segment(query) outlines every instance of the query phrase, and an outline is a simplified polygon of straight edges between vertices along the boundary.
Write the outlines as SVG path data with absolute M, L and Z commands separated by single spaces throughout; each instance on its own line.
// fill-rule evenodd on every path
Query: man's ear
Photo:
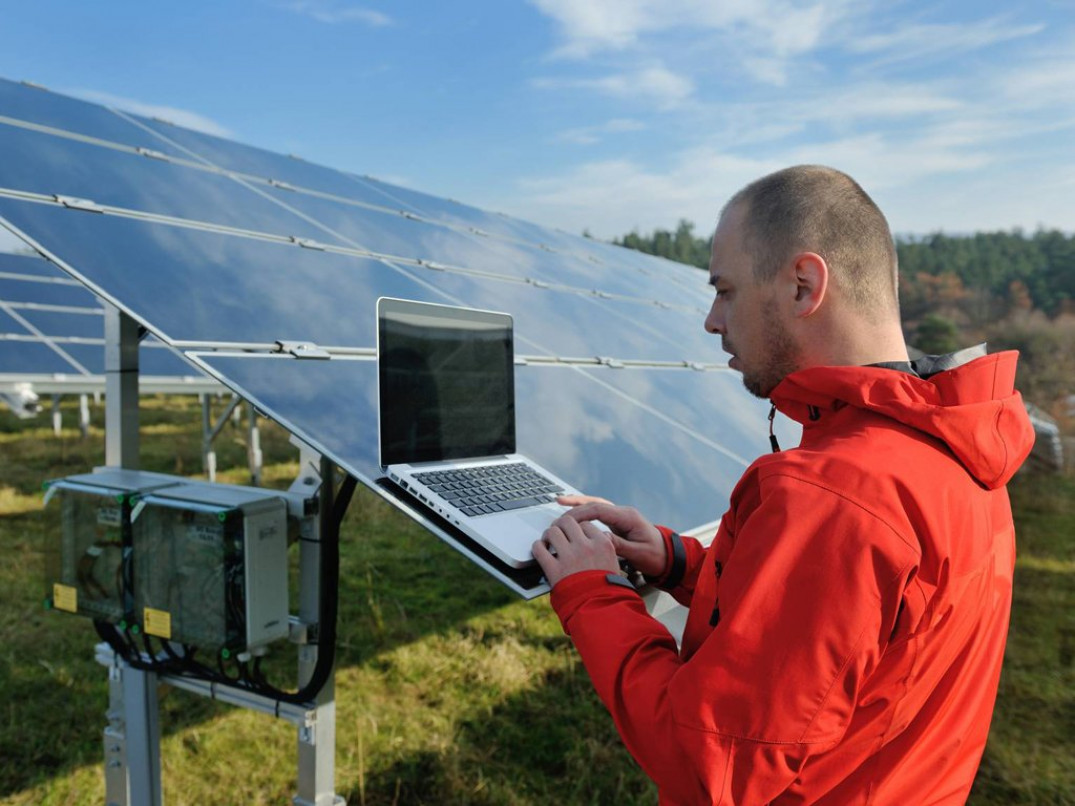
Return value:
M 797 255 L 793 263 L 796 291 L 794 310 L 797 317 L 807 317 L 815 313 L 821 306 L 825 298 L 829 280 L 829 271 L 825 260 L 815 253 L 805 252 Z

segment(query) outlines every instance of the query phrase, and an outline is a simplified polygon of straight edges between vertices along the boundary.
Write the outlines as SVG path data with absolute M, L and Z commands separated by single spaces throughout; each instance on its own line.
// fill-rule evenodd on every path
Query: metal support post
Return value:
M 257 411 L 253 404 L 248 402 L 248 460 L 251 476 L 251 483 L 255 486 L 260 486 L 263 466 L 263 456 L 260 444 L 260 434 Z
M 293 800 L 294 806 L 342 806 L 346 801 L 335 794 L 335 708 L 333 672 L 315 699 L 314 708 L 306 724 L 298 728 L 298 790 Z M 299 618 L 305 625 L 317 624 L 320 634 L 320 562 L 321 540 L 333 515 L 335 475 L 335 468 L 331 461 L 320 457 L 320 500 L 317 539 L 303 540 L 300 546 L 300 598 Z M 298 675 L 300 688 L 310 680 L 317 662 L 319 648 L 316 643 L 300 646 Z M 310 485 L 316 460 L 308 448 L 303 448 L 300 459 L 300 474 L 292 488 Z
M 161 796 L 159 715 L 156 674 L 131 668 L 118 660 L 109 670 L 110 692 L 109 725 L 104 729 L 106 801 L 110 806 L 161 806 Z M 139 326 L 133 319 L 112 306 L 106 306 L 105 323 L 106 465 L 137 470 L 139 462 L 138 364 Z
M 225 426 L 228 420 L 234 413 L 239 412 L 239 406 L 242 401 L 239 397 L 233 395 L 227 406 L 214 425 L 212 421 L 211 396 L 206 393 L 201 396 L 203 408 L 203 468 L 210 482 L 215 482 L 217 465 L 216 454 L 213 448 L 213 442 Z
M 51 414 L 53 430 L 56 437 L 61 436 L 62 430 L 62 415 L 60 407 L 60 402 L 61 396 L 58 394 L 53 394 L 52 399 Z
M 138 359 L 139 331 L 138 323 L 113 306 L 106 306 L 105 323 L 105 389 L 106 465 L 137 470 L 139 463 Z
M 87 438 L 89 433 L 90 419 L 90 412 L 89 408 L 88 395 L 84 393 L 79 395 L 79 422 L 81 435 L 83 439 Z
M 216 456 L 212 446 L 211 398 L 210 394 L 201 394 L 202 408 L 203 438 L 203 470 L 210 482 L 215 482 L 216 472 Z

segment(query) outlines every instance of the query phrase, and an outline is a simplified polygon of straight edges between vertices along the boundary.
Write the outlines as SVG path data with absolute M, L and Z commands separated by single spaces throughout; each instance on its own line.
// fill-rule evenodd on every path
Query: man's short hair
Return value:
M 800 165 L 781 170 L 758 179 L 735 194 L 723 210 L 743 205 L 743 244 L 753 257 L 754 278 L 759 281 L 773 278 L 782 264 L 797 252 L 810 251 L 819 254 L 829 266 L 831 279 L 860 311 L 877 316 L 898 312 L 897 257 L 892 235 L 885 217 L 870 197 L 850 176 L 831 168 L 813 165 Z

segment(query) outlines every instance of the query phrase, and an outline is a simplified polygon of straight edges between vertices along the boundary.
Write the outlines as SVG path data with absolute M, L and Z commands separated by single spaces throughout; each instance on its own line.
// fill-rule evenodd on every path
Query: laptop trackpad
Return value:
M 564 510 L 559 507 L 543 506 L 539 508 L 525 509 L 513 513 L 518 522 L 535 531 L 534 539 L 538 539 L 553 522 Z

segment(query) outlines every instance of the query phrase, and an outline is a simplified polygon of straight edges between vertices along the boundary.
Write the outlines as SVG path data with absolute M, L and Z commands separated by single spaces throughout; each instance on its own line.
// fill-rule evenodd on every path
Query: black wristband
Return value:
M 686 571 L 686 551 L 682 539 L 678 533 L 670 531 L 668 536 L 672 552 L 672 561 L 668 573 L 664 578 L 647 576 L 646 579 L 652 584 L 657 584 L 661 589 L 670 590 L 679 585 Z

